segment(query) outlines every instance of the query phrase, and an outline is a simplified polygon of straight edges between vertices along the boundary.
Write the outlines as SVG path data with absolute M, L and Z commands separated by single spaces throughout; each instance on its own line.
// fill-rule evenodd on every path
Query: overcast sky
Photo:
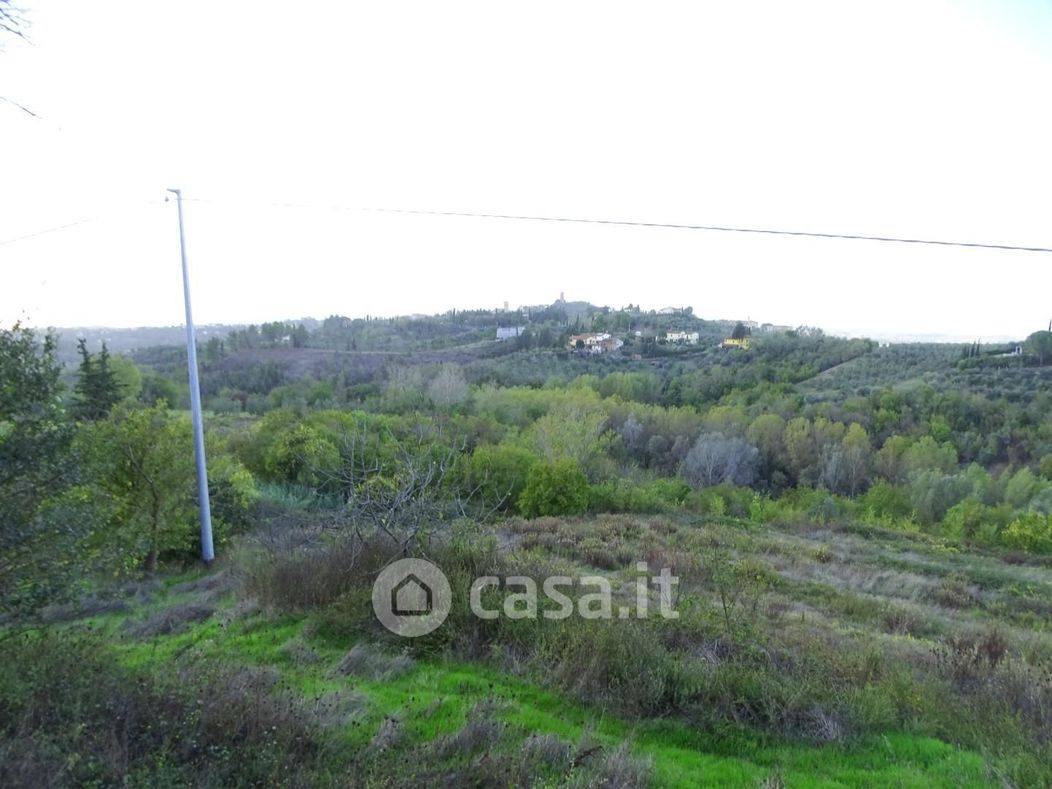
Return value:
M 678 230 L 384 214 L 354 208 L 407 208 L 787 229 L 1052 247 L 1052 4 L 1048 0 L 855 2 L 382 2 L 86 2 L 21 0 L 30 20 L 30 45 L 8 38 L 0 55 L 0 96 L 24 105 L 40 118 L 0 101 L 0 324 L 27 317 L 35 325 L 163 325 L 183 322 L 175 205 L 162 202 L 166 186 L 183 188 L 197 322 L 242 322 L 334 314 L 385 315 L 551 302 L 560 294 L 601 304 L 690 305 L 703 317 L 745 318 L 856 333 L 1024 336 L 1052 319 L 1052 255 Z

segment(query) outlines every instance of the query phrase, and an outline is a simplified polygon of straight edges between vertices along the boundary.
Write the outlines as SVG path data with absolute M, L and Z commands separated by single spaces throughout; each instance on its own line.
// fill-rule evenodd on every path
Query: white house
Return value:
M 675 343 L 698 344 L 700 337 L 699 332 L 673 331 L 666 334 L 666 341 L 670 343 Z
M 516 338 L 525 332 L 525 326 L 516 326 L 514 327 L 498 327 L 496 330 L 496 340 L 502 341 Z
M 574 335 L 569 338 L 568 345 L 569 349 L 576 349 L 578 341 L 582 344 L 584 349 L 593 354 L 599 354 L 618 349 L 622 347 L 624 343 L 621 339 L 612 337 L 609 333 L 594 333 Z

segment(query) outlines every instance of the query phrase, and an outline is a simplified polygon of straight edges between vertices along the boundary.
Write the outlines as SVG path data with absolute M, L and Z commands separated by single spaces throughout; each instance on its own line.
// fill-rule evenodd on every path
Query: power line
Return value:
M 533 222 L 546 222 L 701 231 L 799 237 L 969 248 L 1052 254 L 1052 248 L 936 239 L 929 239 L 765 228 L 605 219 L 574 217 L 415 209 L 342 206 L 337 205 L 325 206 L 306 204 L 268 202 L 261 204 L 270 207 L 341 211 L 353 211 L 409 215 L 490 219 Z M 93 217 L 2 241 L 3 245 L 63 230 L 92 221 Z M 211 203 L 222 202 L 206 198 L 184 198 L 185 202 Z
M 144 201 L 129 201 L 122 204 L 122 208 L 111 210 L 105 213 L 80 219 L 75 221 L 26 234 L 6 239 L 0 241 L 1 246 L 66 230 L 71 228 L 116 216 L 129 208 L 138 208 L 151 205 L 159 205 L 163 200 L 148 200 Z
M 298 203 L 267 202 L 260 204 L 270 207 L 341 211 L 353 211 L 413 215 L 509 220 L 514 221 L 547 222 L 704 231 L 731 233 L 788 236 L 908 244 L 944 246 L 1038 253 L 1052 253 L 1052 248 L 990 243 L 929 239 L 763 228 L 622 220 L 570 217 L 414 209 L 342 206 L 336 205 L 326 206 Z M 217 202 L 206 198 L 188 198 L 186 202 Z
M 560 217 L 424 210 L 376 208 L 355 209 L 356 210 L 404 214 L 499 219 L 521 221 L 537 221 L 688 230 L 804 237 L 945 246 L 1003 250 L 1040 253 L 1052 253 L 1052 248 L 1030 247 L 1002 244 L 894 237 L 760 228 L 651 222 L 568 217 Z
M 28 239 L 50 234 L 95 221 L 96 217 L 89 217 L 66 224 L 11 238 L 0 241 L 0 245 L 5 245 Z
M 4 96 L 0 96 L 0 100 L 12 105 L 22 111 L 39 120 L 43 120 L 40 116 L 21 104 Z

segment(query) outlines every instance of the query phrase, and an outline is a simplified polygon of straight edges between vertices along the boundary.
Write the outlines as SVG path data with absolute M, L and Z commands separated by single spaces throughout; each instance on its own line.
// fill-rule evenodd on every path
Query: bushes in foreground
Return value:
M 327 779 L 344 761 L 306 704 L 276 688 L 277 676 L 262 670 L 187 663 L 166 667 L 170 677 L 163 681 L 142 671 L 123 668 L 102 641 L 80 634 L 49 632 L 35 638 L 8 638 L 0 648 L 0 786 L 100 785 L 203 786 L 302 785 Z
M 346 690 L 304 698 L 282 685 L 279 671 L 266 667 L 230 667 L 212 662 L 183 660 L 164 664 L 164 676 L 123 668 L 111 648 L 92 636 L 51 631 L 30 639 L 13 638 L 0 643 L 0 786 L 186 786 L 209 787 L 305 786 L 613 786 L 636 789 L 650 785 L 649 761 L 632 756 L 627 746 L 606 750 L 585 735 L 576 745 L 556 737 L 529 735 L 501 720 L 499 699 L 476 703 L 462 728 L 429 741 L 413 742 L 398 714 L 384 717 L 374 735 L 348 739 L 348 728 L 361 725 L 362 696 Z

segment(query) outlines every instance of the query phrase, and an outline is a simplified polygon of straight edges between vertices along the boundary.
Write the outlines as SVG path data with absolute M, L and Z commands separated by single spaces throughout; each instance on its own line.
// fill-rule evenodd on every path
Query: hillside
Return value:
M 209 575 L 188 574 L 106 591 L 76 605 L 44 610 L 45 620 L 64 623 L 44 644 L 2 645 L 8 667 L 28 660 L 22 680 L 6 679 L 0 698 L 32 731 L 36 750 L 5 761 L 6 783 L 31 783 L 75 747 L 81 760 L 67 775 L 109 781 L 129 767 L 151 782 L 184 775 L 373 786 L 493 785 L 626 786 L 984 786 L 1005 781 L 1034 786 L 1048 779 L 1047 763 L 1018 756 L 1028 739 L 1049 734 L 1052 686 L 1018 656 L 1052 660 L 1052 642 L 1044 628 L 1052 586 L 1052 566 L 959 552 L 923 536 L 803 522 L 770 528 L 749 521 L 690 517 L 512 520 L 472 535 L 474 562 L 540 575 L 553 563 L 576 575 L 600 573 L 614 581 L 631 576 L 628 557 L 645 555 L 671 562 L 682 577 L 681 620 L 623 628 L 617 621 L 594 628 L 502 627 L 488 633 L 463 618 L 448 621 L 440 640 L 401 640 L 360 617 L 354 574 L 332 574 L 340 549 L 315 547 L 309 566 L 287 547 L 312 533 L 310 521 L 288 533 L 290 512 L 275 512 Z M 150 693 L 164 693 L 174 672 L 191 700 L 197 687 L 212 687 L 198 711 L 148 707 Z M 117 717 L 93 709 L 91 699 L 137 678 L 139 692 L 105 699 L 122 710 Z M 85 649 L 94 661 L 112 659 L 89 684 L 77 678 Z M 40 713 L 43 702 L 69 710 L 61 728 Z M 201 737 L 203 750 L 186 750 L 182 737 Z M 493 554 L 485 534 L 510 547 Z M 33 696 L 18 696 L 25 683 L 37 683 Z M 438 552 L 448 564 L 461 547 Z
M 594 310 L 571 319 L 558 304 L 517 313 L 481 311 L 391 319 L 330 318 L 311 326 L 277 321 L 213 337 L 199 345 L 211 529 L 202 529 L 184 350 L 169 344 L 112 356 L 89 350 L 75 369 L 63 368 L 53 345 L 23 326 L 0 332 L 5 397 L 0 410 L 0 785 L 673 787 L 680 786 L 1052 786 L 1052 405 L 1048 339 L 1039 331 L 1019 347 L 880 345 L 866 340 L 700 319 L 686 311 Z

